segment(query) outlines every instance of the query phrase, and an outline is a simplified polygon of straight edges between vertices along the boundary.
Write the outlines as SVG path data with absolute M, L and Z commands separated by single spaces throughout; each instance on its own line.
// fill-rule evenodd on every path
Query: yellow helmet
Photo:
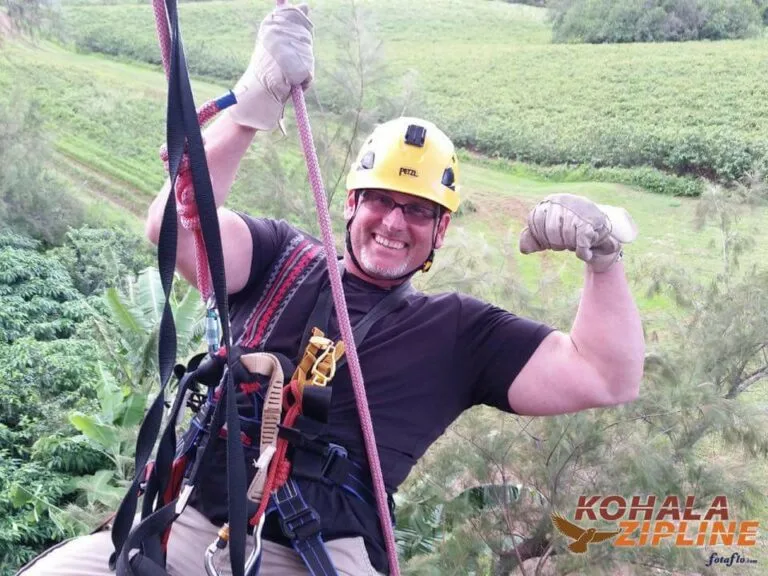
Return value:
M 433 201 L 454 213 L 460 204 L 459 185 L 459 169 L 454 147 L 450 139 L 431 122 L 415 118 L 401 117 L 378 126 L 366 140 L 348 174 L 346 181 L 346 190 L 371 189 L 385 189 L 412 195 Z

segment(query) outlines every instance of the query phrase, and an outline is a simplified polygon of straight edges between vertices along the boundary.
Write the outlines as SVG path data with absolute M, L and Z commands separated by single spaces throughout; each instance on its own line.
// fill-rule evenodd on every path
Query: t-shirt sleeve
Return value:
M 236 212 L 245 222 L 250 231 L 253 245 L 253 255 L 248 280 L 240 293 L 248 293 L 254 286 L 258 285 L 269 270 L 271 265 L 278 255 L 282 247 L 289 238 L 299 232 L 283 220 L 276 220 L 265 218 L 256 218 L 241 212 Z
M 470 297 L 461 296 L 461 306 L 457 346 L 464 363 L 464 371 L 471 384 L 471 405 L 485 404 L 507 412 L 514 412 L 508 403 L 508 388 L 541 343 L 554 329 L 546 324 L 516 315 L 497 307 Z

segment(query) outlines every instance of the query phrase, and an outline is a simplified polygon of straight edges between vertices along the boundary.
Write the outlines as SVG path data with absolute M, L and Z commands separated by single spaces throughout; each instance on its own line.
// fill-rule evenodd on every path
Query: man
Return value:
M 628 402 L 637 396 L 643 368 L 644 345 L 640 319 L 625 279 L 619 240 L 631 240 L 634 232 L 626 212 L 612 208 L 610 221 L 601 208 L 585 198 L 558 194 L 533 209 L 520 241 L 523 252 L 569 249 L 587 263 L 580 306 L 569 335 L 461 294 L 428 295 L 414 291 L 404 296 L 393 311 L 376 323 L 358 349 L 387 490 L 394 492 L 423 453 L 465 409 L 481 403 L 522 415 L 553 415 Z M 206 149 L 219 215 L 234 338 L 242 349 L 278 352 L 297 360 L 312 310 L 328 286 L 327 265 L 318 242 L 285 222 L 254 218 L 223 208 L 239 164 L 257 131 L 276 129 L 292 85 L 308 86 L 313 74 L 312 27 L 304 8 L 285 7 L 277 9 L 263 22 L 251 64 L 235 89 L 239 102 L 205 132 Z M 348 176 L 345 215 L 347 230 L 343 263 L 343 282 L 352 325 L 417 271 L 426 271 L 443 242 L 452 217 L 459 204 L 459 169 L 452 143 L 435 125 L 419 119 L 401 118 L 382 124 L 365 142 Z M 389 571 L 376 510 L 333 484 L 303 480 L 299 483 L 305 500 L 321 514 L 323 539 L 339 574 L 375 574 Z M 219 460 L 200 484 L 191 504 L 175 523 L 168 548 L 168 569 L 171 574 L 204 575 L 202 551 L 215 539 L 217 527 L 227 518 L 224 466 Z M 105 561 L 113 549 L 107 532 L 75 540 L 40 557 L 22 574 L 109 574 Z M 335 375 L 326 441 L 343 446 L 363 470 L 367 464 L 348 370 L 342 369 Z M 291 550 L 274 517 L 267 521 L 261 574 L 307 574 L 299 556 Z M 195 255 L 192 234 L 180 227 L 176 269 L 191 282 L 195 283 Z M 156 244 L 168 190 L 167 185 L 150 207 L 146 227 L 148 237 Z M 321 328 L 333 338 L 339 338 L 335 314 Z M 229 574 L 226 554 L 220 560 L 221 574 Z

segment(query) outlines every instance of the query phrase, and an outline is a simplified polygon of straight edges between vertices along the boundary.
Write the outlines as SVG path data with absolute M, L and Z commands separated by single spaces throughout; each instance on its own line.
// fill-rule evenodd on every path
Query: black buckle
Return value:
M 306 505 L 302 509 L 292 515 L 280 518 L 280 524 L 284 535 L 291 540 L 306 540 L 315 536 L 321 532 L 321 523 L 318 514 L 310 507 Z
M 333 443 L 329 443 L 324 454 L 325 458 L 321 471 L 322 476 L 338 484 L 342 484 L 346 479 L 349 472 L 348 451 L 343 447 Z
M 194 388 L 195 389 L 191 389 L 189 395 L 187 399 L 186 406 L 195 414 L 199 413 L 203 406 L 207 400 L 207 394 L 199 391 L 199 389 L 195 383 Z
M 309 448 L 312 442 L 298 429 L 278 424 L 278 437 L 286 440 L 293 446 L 299 448 Z

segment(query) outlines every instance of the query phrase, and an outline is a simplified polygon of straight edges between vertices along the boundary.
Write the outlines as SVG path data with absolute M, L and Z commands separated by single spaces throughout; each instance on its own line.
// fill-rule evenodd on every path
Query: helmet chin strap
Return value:
M 421 265 L 402 275 L 394 278 L 385 277 L 377 275 L 363 268 L 356 256 L 352 245 L 350 228 L 357 211 L 359 198 L 360 190 L 355 190 L 355 210 L 346 225 L 345 240 L 346 249 L 356 267 L 365 274 L 373 278 L 380 280 L 404 280 L 411 277 L 420 270 L 425 273 L 428 272 L 432 265 L 435 253 L 435 249 L 437 226 L 442 214 L 442 208 L 440 211 L 433 227 L 432 249 L 428 257 Z

